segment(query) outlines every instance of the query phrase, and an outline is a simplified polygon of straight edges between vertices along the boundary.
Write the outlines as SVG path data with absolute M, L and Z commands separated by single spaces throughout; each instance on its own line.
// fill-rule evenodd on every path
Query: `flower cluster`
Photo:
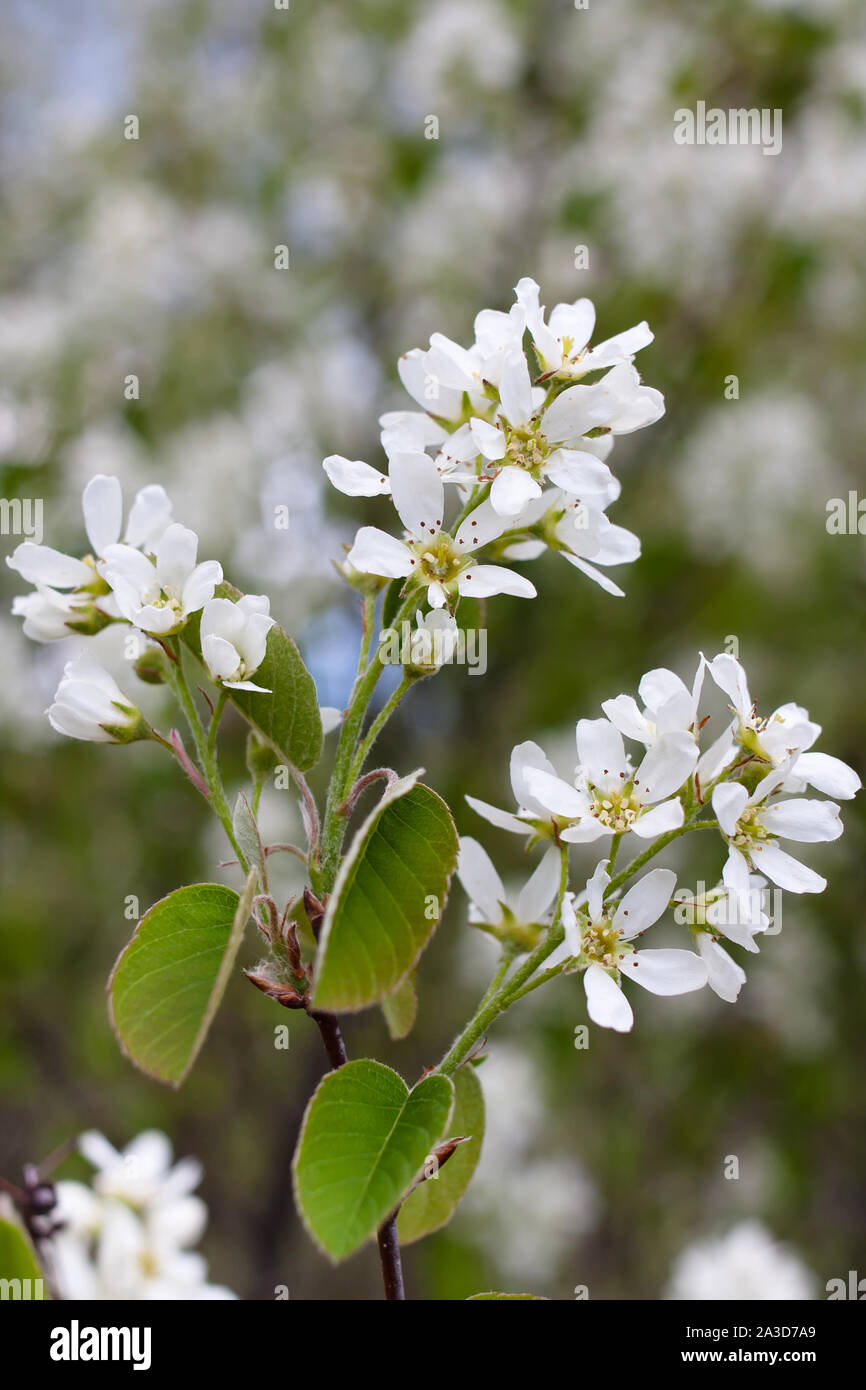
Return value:
M 74 634 L 92 636 L 111 623 L 125 623 L 137 631 L 143 648 L 149 640 L 160 644 L 179 633 L 193 615 L 200 613 L 201 651 L 208 673 L 217 684 L 232 689 L 263 691 L 251 678 L 264 660 L 268 633 L 275 621 L 269 614 L 269 599 L 263 595 L 244 595 L 237 602 L 214 594 L 224 575 L 218 561 L 198 562 L 198 537 L 192 530 L 172 520 L 172 504 L 161 485 L 149 485 L 138 492 L 123 530 L 123 500 L 118 478 L 98 474 L 84 488 L 82 503 L 90 551 L 80 558 L 29 541 L 19 544 L 6 563 L 35 587 L 31 593 L 13 600 L 13 613 L 24 618 L 24 634 L 40 643 L 52 642 Z M 151 730 L 135 704 L 99 664 L 85 657 L 68 663 L 48 715 L 53 728 L 69 737 L 100 742 L 128 742 L 151 736 Z
M 821 731 L 802 707 L 788 703 L 763 717 L 750 697 L 745 670 L 726 652 L 708 661 L 702 654 L 691 687 L 665 668 L 651 671 L 639 683 L 640 702 L 625 694 L 603 702 L 604 718 L 578 721 L 576 733 L 578 763 L 571 781 L 559 776 L 538 745 L 524 742 L 512 751 L 511 780 L 517 807 L 514 813 L 467 796 L 470 806 L 495 826 L 549 845 L 544 857 L 520 897 L 524 911 L 510 910 L 496 871 L 476 841 L 463 838 L 458 872 L 473 905 L 470 919 L 521 950 L 538 943 L 551 919 L 557 856 L 567 865 L 567 845 L 603 842 L 607 852 L 580 893 L 573 895 L 562 878 L 558 911 L 562 943 L 544 964 L 583 973 L 589 1016 L 598 1024 L 624 1032 L 631 1028 L 634 1016 L 620 985 L 624 976 L 656 994 L 679 994 L 709 985 L 723 1000 L 735 1001 L 746 975 L 718 941 L 720 934 L 746 950 L 757 951 L 756 937 L 769 928 L 762 892 L 768 882 L 793 893 L 822 892 L 827 881 L 780 844 L 834 841 L 843 831 L 837 802 L 799 795 L 808 787 L 847 800 L 861 787 L 858 775 L 838 758 L 811 750 Z M 675 897 L 676 873 L 655 867 L 622 893 L 622 887 L 657 852 L 679 835 L 702 827 L 718 832 L 728 850 L 719 885 L 708 893 Z M 676 902 L 683 905 L 694 949 L 642 949 L 636 942 Z M 733 718 L 720 737 L 703 749 L 701 703 L 706 675 L 729 699 Z M 614 861 L 624 839 L 640 850 L 626 870 L 614 875 Z M 636 756 L 626 750 L 625 739 L 642 747 Z
M 193 1191 L 202 1178 L 201 1166 L 195 1159 L 188 1158 L 172 1166 L 172 1150 L 168 1138 L 159 1131 L 145 1131 L 119 1153 L 101 1134 L 91 1131 L 80 1136 L 79 1151 L 96 1169 L 91 1186 L 70 1180 L 57 1183 L 57 1216 L 63 1227 L 53 1238 L 52 1253 L 55 1278 L 61 1297 L 68 1300 L 203 1300 L 235 1298 L 227 1288 L 208 1283 L 206 1260 L 190 1248 L 200 1240 L 207 1221 L 207 1207 Z
M 596 312 L 588 298 L 556 306 L 546 320 L 535 281 L 523 278 L 516 288 L 516 302 L 508 313 L 483 309 L 475 319 L 475 342 L 467 349 L 440 334 L 432 335 L 428 348 L 408 351 L 397 364 L 403 385 L 421 410 L 392 412 L 382 416 L 382 445 L 388 460 L 388 474 L 362 461 L 331 455 L 323 463 L 332 484 L 350 496 L 390 495 L 405 531 L 405 540 L 375 527 L 361 527 L 347 560 L 356 571 L 386 579 L 405 579 L 409 587 L 424 588 L 430 607 L 454 609 L 460 597 L 504 593 L 535 597 L 534 585 L 505 566 L 477 563 L 479 554 L 521 563 L 552 549 L 610 593 L 621 596 L 622 591 L 601 569 L 635 560 L 641 551 L 637 536 L 609 521 L 606 508 L 620 495 L 620 487 L 607 462 L 616 436 L 653 424 L 665 412 L 661 393 L 643 385 L 633 362 L 634 354 L 653 340 L 646 322 L 591 347 Z M 455 488 L 458 515 L 446 524 L 446 486 Z M 534 370 L 524 341 L 531 343 Z

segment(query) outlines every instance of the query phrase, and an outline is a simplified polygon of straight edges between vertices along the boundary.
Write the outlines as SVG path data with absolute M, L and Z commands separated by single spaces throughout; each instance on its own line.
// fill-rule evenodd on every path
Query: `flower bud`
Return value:
M 156 685 L 164 684 L 167 678 L 166 673 L 166 665 L 167 659 L 163 651 L 156 647 L 147 647 L 134 663 L 133 668 L 137 677 L 145 683 Z

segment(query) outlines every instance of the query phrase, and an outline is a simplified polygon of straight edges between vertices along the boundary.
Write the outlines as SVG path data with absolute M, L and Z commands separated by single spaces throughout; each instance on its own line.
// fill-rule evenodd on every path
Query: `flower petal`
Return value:
M 475 597 L 484 597 L 500 594 L 529 598 L 536 598 L 537 592 L 533 584 L 526 578 L 505 567 L 485 564 L 470 566 L 461 573 L 458 579 L 458 591 L 462 596 Z
M 502 905 L 506 896 L 502 881 L 487 853 L 475 839 L 464 836 L 460 837 L 457 874 L 468 897 L 481 911 L 484 921 L 497 926 L 502 920 Z
M 362 460 L 351 460 L 339 455 L 330 455 L 323 460 L 323 467 L 332 485 L 347 496 L 367 496 L 388 495 L 391 490 L 389 478 Z
M 779 887 L 795 893 L 823 891 L 827 885 L 826 880 L 780 848 L 777 844 L 771 842 L 752 848 L 753 866 Z
M 120 482 L 116 477 L 98 474 L 85 487 L 82 498 L 85 526 L 93 553 L 97 557 L 101 557 L 108 546 L 118 542 L 121 535 L 123 503 Z
M 62 589 L 82 587 L 91 584 L 94 579 L 93 570 L 81 560 L 64 554 L 52 548 L 27 541 L 18 545 L 12 555 L 7 557 L 6 562 L 10 568 L 17 571 L 27 582 Z
M 501 516 L 508 518 L 514 518 L 521 514 L 528 503 L 542 495 L 542 487 L 522 468 L 509 466 L 500 470 L 491 487 L 490 500 L 495 511 Z
M 519 894 L 516 906 L 516 916 L 521 923 L 528 924 L 541 922 L 558 892 L 561 872 L 560 854 L 556 847 L 551 846 L 546 852 Z
M 723 783 L 714 788 L 712 796 L 712 807 L 722 829 L 727 836 L 732 836 L 736 833 L 737 823 L 745 808 L 748 800 L 747 790 L 739 783 Z
M 627 1032 L 631 1030 L 634 1021 L 632 1009 L 618 984 L 600 965 L 594 963 L 589 965 L 584 974 L 584 987 L 586 996 L 588 1016 L 599 1026 L 606 1027 L 619 1032 Z
M 437 535 L 441 529 L 444 512 L 444 486 L 435 462 L 425 453 L 395 453 L 390 460 L 391 490 L 395 507 L 406 529 L 418 540 Z
M 633 953 L 619 962 L 621 971 L 650 992 L 659 995 L 672 996 L 702 988 L 707 982 L 708 974 L 705 962 L 694 952 L 676 948 L 647 949 Z
M 465 799 L 468 805 L 491 824 L 504 830 L 526 836 L 531 833 L 531 827 L 526 823 L 513 814 L 491 805 L 477 798 L 466 795 Z
M 661 917 L 668 907 L 676 885 L 676 874 L 671 870 L 658 868 L 645 875 L 626 893 L 618 905 L 614 914 L 612 925 L 622 933 L 622 939 L 628 940 L 644 931 Z
M 347 558 L 349 563 L 361 572 L 373 574 L 388 578 L 407 577 L 414 567 L 412 554 L 404 542 L 377 528 L 367 526 L 359 529 Z

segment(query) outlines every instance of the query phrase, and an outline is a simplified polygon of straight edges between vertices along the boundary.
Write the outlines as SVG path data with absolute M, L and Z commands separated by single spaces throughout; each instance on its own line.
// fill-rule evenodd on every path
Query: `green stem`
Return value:
M 168 681 L 185 714 L 195 745 L 201 770 L 209 789 L 211 805 L 221 822 L 227 837 L 244 872 L 248 872 L 249 864 L 239 846 L 234 833 L 231 812 L 220 775 L 215 745 L 216 731 L 225 701 L 225 692 L 221 691 L 214 711 L 209 734 L 206 734 L 182 666 L 182 655 L 179 644 L 174 642 L 174 651 L 177 661 L 166 663 Z
M 661 836 L 633 860 L 610 881 L 605 892 L 605 897 L 609 896 L 640 868 L 670 843 L 692 830 L 701 829 L 719 829 L 718 822 L 714 820 L 699 821 L 694 817 L 682 826 Z
M 372 603 L 369 597 L 365 599 L 364 628 L 357 674 L 340 732 L 327 798 L 321 837 L 319 863 L 312 867 L 313 888 L 318 895 L 330 891 L 336 875 L 347 819 L 343 806 L 354 780 L 352 776 L 357 747 L 368 706 L 384 668 L 377 649 L 365 667 L 371 649 L 372 629 Z M 392 625 L 397 627 L 411 614 L 418 602 L 418 592 L 414 591 L 406 598 Z
M 510 1006 L 524 985 L 564 938 L 564 930 L 561 924 L 562 905 L 567 885 L 568 871 L 567 849 L 561 845 L 561 866 L 560 885 L 556 912 L 553 923 L 539 943 L 513 975 L 497 990 L 488 989 L 472 1018 L 441 1061 L 437 1069 L 443 1075 L 452 1075 L 462 1064 L 493 1021 Z
M 228 700 L 228 695 L 225 689 L 221 687 L 213 712 L 207 738 L 207 750 L 209 756 L 213 756 L 215 748 L 217 735 L 220 722 Z
M 411 687 L 415 683 L 413 678 L 404 674 L 403 678 L 370 725 L 366 735 L 359 744 L 348 775 L 349 791 L 358 778 L 377 738 L 387 722 Z

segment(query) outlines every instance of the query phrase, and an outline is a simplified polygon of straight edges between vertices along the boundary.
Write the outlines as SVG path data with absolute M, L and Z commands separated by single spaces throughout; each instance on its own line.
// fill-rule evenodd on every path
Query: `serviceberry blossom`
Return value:
M 595 328 L 596 312 L 591 300 L 582 297 L 573 303 L 556 304 L 545 323 L 545 308 L 539 305 L 540 289 L 535 281 L 525 276 L 518 284 L 515 291 L 518 303 L 523 309 L 526 323 L 540 367 L 545 375 L 576 379 L 593 371 L 631 362 L 635 353 L 652 342 L 654 336 L 645 321 L 623 333 L 599 343 L 592 350 L 588 346 Z
M 821 792 L 844 800 L 851 799 L 861 787 L 861 781 L 857 773 L 840 759 L 823 753 L 809 751 L 821 733 L 821 726 L 811 721 L 807 710 L 794 703 L 783 704 L 768 716 L 759 717 L 756 704 L 750 696 L 746 674 L 740 662 L 728 653 L 721 653 L 706 664 L 711 677 L 730 699 L 735 718 L 726 739 L 725 761 L 730 763 L 741 750 L 774 768 L 787 761 L 792 753 L 799 753 L 796 764 L 784 786 L 784 791 L 802 791 L 809 785 Z
M 495 935 L 530 946 L 537 940 L 540 924 L 549 924 L 551 907 L 556 897 L 560 879 L 560 858 L 554 847 L 548 850 L 515 899 L 507 894 L 499 875 L 483 847 L 473 837 L 460 837 L 457 871 L 461 883 L 470 900 L 469 921 Z
M 91 1187 L 76 1181 L 57 1182 L 57 1215 L 62 1227 L 52 1239 L 52 1267 L 61 1298 L 71 1300 L 203 1300 L 235 1298 L 229 1289 L 208 1283 L 206 1260 L 190 1248 L 201 1239 L 207 1220 L 207 1207 L 193 1191 L 203 1175 L 198 1161 L 189 1157 L 172 1166 L 172 1148 L 166 1136 L 156 1130 L 143 1133 L 119 1153 L 101 1134 L 92 1131 L 80 1136 L 79 1150 L 96 1168 Z
M 58 640 L 75 631 L 95 630 L 119 615 L 117 607 L 98 568 L 107 551 L 123 540 L 123 546 L 150 553 L 170 523 L 172 504 L 160 485 L 145 486 L 136 495 L 123 533 L 123 498 L 118 478 L 99 474 L 90 480 L 82 493 L 83 520 L 92 551 L 83 558 L 67 555 L 50 547 L 23 541 L 7 559 L 7 564 L 35 587 L 35 592 L 13 600 L 13 614 L 24 618 L 24 634 L 38 642 Z M 73 590 L 69 595 L 56 591 Z
M 276 621 L 269 616 L 270 602 L 265 595 L 244 595 L 236 602 L 223 598 L 211 598 L 203 607 L 200 627 L 202 656 L 213 680 L 227 688 L 268 693 L 265 688 L 250 679 L 265 658 L 268 633 Z
M 493 478 L 490 496 L 494 508 L 501 516 L 518 516 L 531 501 L 541 496 L 544 480 L 579 498 L 586 494 L 602 494 L 610 485 L 612 475 L 606 463 L 591 452 L 577 447 L 586 431 L 575 426 L 571 413 L 553 404 L 541 420 L 544 391 L 533 389 L 525 356 L 521 353 L 507 356 L 500 385 L 501 405 L 496 425 L 474 417 L 469 423 L 477 452 L 485 459 L 484 476 Z
M 610 522 L 603 509 L 619 494 L 619 485 L 614 478 L 606 494 L 589 495 L 576 499 L 555 488 L 546 489 L 538 499 L 529 503 L 518 518 L 508 520 L 509 529 L 503 537 L 503 559 L 522 561 L 534 560 L 549 548 L 613 596 L 624 597 L 624 591 L 597 568 L 631 563 L 640 556 L 640 541 L 634 533 Z M 511 531 L 514 521 L 519 529 Z
M 96 742 L 125 743 L 151 737 L 151 730 L 140 711 L 118 686 L 111 675 L 98 664 L 83 656 L 65 665 L 63 675 L 52 703 L 47 712 L 50 724 L 58 732 L 75 739 Z
M 79 1151 L 95 1170 L 91 1185 L 98 1197 L 119 1199 L 138 1209 L 156 1201 L 163 1202 L 186 1196 L 198 1186 L 202 1177 L 202 1166 L 196 1158 L 188 1157 L 174 1163 L 171 1143 L 163 1132 L 156 1130 L 143 1131 L 122 1150 L 117 1150 L 99 1131 L 91 1130 L 80 1135 L 77 1146 Z
M 553 815 L 569 823 L 561 832 L 561 839 L 578 844 L 629 832 L 648 840 L 683 825 L 684 811 L 676 794 L 692 773 L 697 759 L 697 749 L 692 735 L 676 731 L 665 733 L 655 740 L 635 771 L 630 764 L 620 732 L 606 719 L 578 721 L 576 733 L 579 762 L 573 785 L 541 769 L 528 769 L 526 776 L 530 792 Z
M 630 432 L 658 420 L 665 410 L 662 396 L 642 383 L 631 362 L 633 353 L 653 339 L 645 323 L 587 351 L 595 315 L 589 300 L 556 307 L 548 330 L 534 281 L 520 281 L 516 302 L 507 314 L 487 309 L 475 318 L 475 342 L 467 349 L 441 334 L 432 334 L 429 347 L 404 353 L 398 364 L 401 381 L 423 411 L 392 411 L 380 417 L 382 446 L 389 460 L 388 472 L 361 461 L 330 454 L 323 465 L 333 485 L 350 496 L 392 495 L 409 533 L 418 540 L 407 512 L 404 460 L 435 450 L 435 467 L 443 483 L 454 484 L 465 509 L 454 539 L 445 531 L 442 554 L 434 566 L 447 570 L 455 593 L 479 593 L 480 575 L 460 580 L 453 571 L 453 561 L 488 528 L 486 538 L 506 560 L 531 560 L 551 548 L 612 595 L 622 596 L 622 590 L 597 568 L 633 562 L 641 552 L 638 537 L 609 521 L 604 510 L 619 496 L 620 486 L 606 462 L 616 434 Z M 358 569 L 390 578 L 406 577 L 407 557 L 373 528 L 361 528 L 350 558 Z M 528 327 L 546 388 L 534 382 L 523 342 Z M 577 377 L 598 371 L 605 374 L 589 385 L 569 385 Z M 444 508 L 436 499 L 433 524 L 441 531 Z M 445 606 L 441 591 L 434 586 L 431 605 Z M 526 587 L 484 590 L 528 594 Z
M 408 578 L 412 585 L 425 588 L 428 602 L 433 609 L 455 604 L 458 595 L 480 597 L 503 593 L 533 598 L 537 591 L 527 579 L 502 566 L 477 564 L 473 554 L 502 533 L 505 523 L 485 501 L 469 514 L 452 535 L 442 529 L 445 504 L 444 485 L 433 460 L 425 454 L 397 454 L 391 461 L 391 491 L 394 504 L 409 536 L 405 542 L 375 527 L 361 527 L 347 558 L 356 570 L 389 578 Z
M 796 893 L 824 891 L 826 880 L 779 847 L 780 838 L 807 843 L 833 841 L 843 833 L 837 803 L 796 797 L 767 804 L 767 798 L 778 791 L 796 765 L 797 754 L 787 759 L 761 780 L 751 795 L 742 783 L 723 782 L 713 790 L 712 806 L 729 847 L 729 855 L 723 873 L 724 883 L 737 892 L 748 892 L 750 871 L 760 872 L 780 887 Z
M 579 912 L 567 907 L 563 919 L 567 946 L 576 962 L 585 967 L 583 977 L 589 1017 L 600 1026 L 624 1033 L 633 1027 L 633 1012 L 620 984 L 622 974 L 656 995 L 675 995 L 699 989 L 707 983 L 708 972 L 705 962 L 692 951 L 676 948 L 636 949 L 631 943 L 658 920 L 668 908 L 676 883 L 676 875 L 669 869 L 655 869 L 638 880 L 618 902 L 605 903 L 604 896 L 610 880 L 607 860 L 602 860 L 587 883 L 585 907 Z
M 511 781 L 517 808 L 512 813 L 467 795 L 467 804 L 495 826 L 525 836 L 529 844 L 554 841 L 542 864 L 560 854 L 564 870 L 568 845 L 610 840 L 613 857 L 627 832 L 650 844 L 618 875 L 612 891 L 608 858 L 602 861 L 577 897 L 564 884 L 557 911 L 564 941 L 550 947 L 543 974 L 583 970 L 589 1015 L 595 1022 L 624 1032 L 632 1027 L 632 1013 L 619 985 L 624 974 L 658 994 L 687 992 L 707 984 L 722 1000 L 735 1002 L 747 975 L 719 938 L 754 954 L 771 921 L 763 902 L 767 881 L 796 892 L 822 891 L 827 882 L 780 847 L 779 840 L 814 842 L 834 840 L 843 832 L 837 803 L 785 795 L 806 785 L 798 764 L 807 754 L 788 749 L 783 758 L 773 741 L 781 725 L 810 744 L 818 732 L 798 706 L 785 706 L 778 721 L 755 722 L 742 668 L 702 658 L 690 686 L 664 667 L 647 672 L 639 684 L 640 704 L 627 694 L 602 702 L 607 718 L 579 721 L 576 729 L 578 764 L 572 782 L 560 777 L 540 747 L 531 741 L 515 746 L 511 756 Z M 720 883 L 709 891 L 674 894 L 675 875 L 668 869 L 653 869 L 619 896 L 629 878 L 672 837 L 702 827 L 721 836 L 729 851 Z M 499 911 L 499 879 L 480 847 L 470 841 L 462 877 L 471 897 L 487 900 L 482 912 L 504 936 L 508 918 Z M 700 741 L 706 720 L 700 713 L 706 671 L 731 685 L 736 723 L 704 751 Z M 674 896 L 674 921 L 689 928 L 694 949 L 637 950 L 633 942 L 662 916 Z M 808 771 L 855 791 L 859 780 L 854 772 L 831 758 Z M 703 797 L 700 770 L 709 763 L 714 769 L 709 799 Z M 641 746 L 642 755 L 636 767 L 626 751 L 623 735 Z M 762 744 L 768 727 L 774 728 L 769 747 Z M 746 754 L 732 766 L 734 750 Z
M 603 701 L 601 707 L 606 717 L 624 736 L 650 747 L 664 734 L 674 732 L 694 733 L 697 725 L 697 713 L 704 677 L 705 661 L 701 658 L 692 687 L 688 687 L 677 674 L 664 668 L 653 669 L 641 678 L 638 689 L 644 708 L 640 707 L 633 696 L 625 694 Z
M 109 545 L 100 571 L 114 592 L 120 612 L 130 623 L 148 633 L 165 636 L 180 630 L 191 614 L 202 608 L 212 597 L 216 586 L 223 578 L 222 566 L 214 560 L 197 564 L 198 537 L 193 531 L 177 523 L 172 523 L 156 543 L 154 562 L 140 551 L 125 545 Z

